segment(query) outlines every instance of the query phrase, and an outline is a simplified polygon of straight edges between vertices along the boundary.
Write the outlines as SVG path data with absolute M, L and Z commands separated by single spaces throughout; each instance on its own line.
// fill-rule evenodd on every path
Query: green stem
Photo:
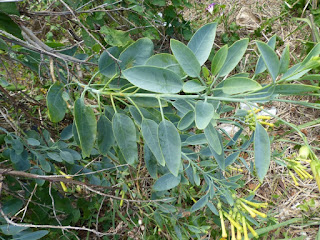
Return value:
M 161 101 L 160 97 L 157 97 L 159 104 L 160 111 L 161 113 L 162 121 L 164 121 L 165 120 L 163 111 L 161 103 Z
M 116 107 L 114 101 L 113 96 L 111 93 L 110 97 L 113 108 L 115 112 L 116 114 L 117 112 Z
M 94 73 L 90 80 L 89 79 L 88 87 L 90 87 L 90 85 L 93 80 L 96 76 L 98 73 L 99 75 L 99 71 L 95 72 L 97 73 Z
M 143 121 L 144 117 L 141 111 L 134 101 L 129 97 L 126 98 L 135 106 L 135 107 L 141 116 Z

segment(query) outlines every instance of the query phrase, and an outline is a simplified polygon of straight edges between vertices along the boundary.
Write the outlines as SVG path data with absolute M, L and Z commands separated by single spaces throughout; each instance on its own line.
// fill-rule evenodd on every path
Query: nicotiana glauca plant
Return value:
M 47 95 L 48 115 L 51 121 L 56 123 L 62 120 L 69 109 L 73 114 L 74 123 L 64 130 L 63 137 L 82 149 L 80 159 L 88 159 L 101 154 L 111 167 L 116 167 L 120 175 L 127 176 L 129 171 L 132 177 L 138 180 L 142 171 L 147 170 L 154 183 L 148 190 L 148 199 L 139 199 L 140 194 L 131 190 L 131 183 L 122 182 L 121 197 L 115 199 L 121 201 L 146 202 L 144 213 L 145 217 L 152 218 L 160 230 L 165 228 L 179 239 L 200 238 L 210 232 L 212 222 L 206 219 L 211 216 L 214 222 L 221 225 L 221 235 L 224 240 L 229 234 L 232 240 L 259 236 L 254 229 L 260 227 L 260 221 L 266 219 L 267 215 L 259 210 L 267 207 L 267 203 L 254 201 L 254 192 L 248 196 L 243 196 L 237 190 L 243 187 L 242 174 L 236 174 L 240 164 L 261 182 L 267 174 L 271 159 L 270 140 L 267 130 L 274 126 L 256 114 L 260 111 L 269 113 L 262 107 L 265 103 L 276 101 L 289 101 L 281 96 L 288 95 L 318 94 L 320 88 L 311 84 L 291 84 L 303 80 L 320 80 L 318 75 L 306 74 L 320 65 L 320 43 L 314 47 L 302 62 L 289 68 L 289 49 L 285 48 L 279 60 L 271 41 L 267 44 L 257 40 L 256 45 L 260 53 L 255 73 L 251 78 L 249 73 L 234 73 L 246 50 L 250 40 L 242 39 L 229 46 L 224 46 L 214 53 L 213 58 L 208 61 L 215 39 L 217 23 L 210 23 L 200 28 L 186 45 L 171 38 L 170 47 L 172 54 L 166 53 L 153 54 L 153 42 L 147 38 L 141 38 L 125 48 L 113 47 L 109 48 L 99 57 L 99 69 L 88 82 L 81 82 L 74 78 L 71 82 L 55 82 L 50 88 Z M 76 166 L 79 160 L 65 145 L 64 154 L 52 154 L 47 157 Z M 255 78 L 267 70 L 270 76 L 270 83 L 262 85 Z M 222 123 L 236 126 L 239 130 L 233 136 L 221 127 Z M 270 113 L 270 116 L 297 130 L 307 145 L 306 137 L 295 126 Z M 47 161 L 40 160 L 35 153 L 34 158 L 38 163 L 39 171 L 44 170 Z M 313 169 L 319 169 L 319 161 L 308 147 L 313 163 Z M 236 103 L 245 103 L 251 109 L 234 111 Z M 291 102 L 319 109 L 319 104 L 291 101 Z M 249 162 L 244 157 L 244 153 L 253 153 L 254 160 Z M 80 94 L 69 94 L 75 85 L 80 90 Z M 13 161 L 17 164 L 22 158 L 15 157 Z M 94 180 L 101 184 L 108 179 Z M 225 220 L 229 222 L 230 232 L 225 224 Z M 59 148 L 49 150 L 60 152 Z

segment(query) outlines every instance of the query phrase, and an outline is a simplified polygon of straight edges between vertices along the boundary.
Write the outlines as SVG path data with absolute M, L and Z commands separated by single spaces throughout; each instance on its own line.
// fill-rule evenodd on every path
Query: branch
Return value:
M 90 62 L 88 62 L 74 58 L 74 57 L 59 53 L 52 50 L 53 51 L 49 51 L 44 49 L 40 47 L 36 47 L 31 44 L 20 39 L 6 32 L 7 31 L 0 30 L 0 38 L 4 40 L 21 46 L 39 53 L 66 61 L 74 62 L 74 63 L 90 65 L 97 66 L 97 64 Z
M 62 176 L 52 178 L 49 176 L 40 175 L 28 173 L 27 172 L 19 171 L 4 169 L 0 169 L 0 175 L 7 175 L 25 178 L 38 179 L 39 179 L 51 182 L 63 182 L 68 184 L 72 184 L 79 185 L 86 187 L 108 189 L 112 190 L 117 189 L 121 189 L 117 187 L 102 186 L 96 185 L 95 185 L 71 179 L 65 178 L 69 176 L 64 177 Z

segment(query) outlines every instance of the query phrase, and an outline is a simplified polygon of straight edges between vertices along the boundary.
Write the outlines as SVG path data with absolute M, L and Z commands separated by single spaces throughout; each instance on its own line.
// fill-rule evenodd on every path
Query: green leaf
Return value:
M 282 55 L 281 56 L 280 61 L 279 74 L 281 74 L 285 73 L 288 69 L 290 61 L 290 57 L 289 46 L 287 45 L 283 51 Z
M 160 145 L 158 134 L 158 125 L 155 121 L 147 119 L 143 119 L 141 125 L 141 131 L 145 142 L 157 160 L 160 165 L 164 166 L 165 164 L 165 160 L 161 150 Z
M 66 151 L 62 151 L 64 150 L 60 151 L 60 157 L 65 161 L 70 164 L 74 164 L 74 160 L 73 156 L 70 152 Z
M 20 28 L 7 14 L 0 12 L 0 29 L 1 29 L 21 39 L 23 39 L 22 35 L 21 34 L 21 30 Z
M 112 47 L 110 48 L 109 48 L 101 54 L 98 63 L 100 73 L 109 78 L 112 78 L 117 72 L 117 67 L 116 60 L 112 59 L 106 51 L 107 51 L 113 56 L 116 58 L 118 58 L 120 54 L 120 49 L 117 47 Z
M 0 39 L 0 50 L 8 51 L 8 46 L 6 42 L 4 40 Z M 6 86 L 3 87 L 5 87 L 9 85 L 8 82 Z
M 205 129 L 210 122 L 214 115 L 214 109 L 213 105 L 207 102 L 201 101 L 197 101 L 196 105 L 195 106 L 195 123 L 198 129 Z
M 230 77 L 232 78 L 227 78 L 223 83 L 222 91 L 226 94 L 232 95 L 233 94 L 237 94 L 246 92 L 251 91 L 257 90 L 261 88 L 261 85 L 257 82 L 251 79 L 243 77 Z
M 195 117 L 195 115 L 194 111 L 190 111 L 182 117 L 179 122 L 177 127 L 178 127 L 179 130 L 184 130 L 189 128 L 194 121 Z
M 219 72 L 224 64 L 227 58 L 228 52 L 228 47 L 229 46 L 225 45 L 219 49 L 214 56 L 211 65 L 211 72 L 213 76 L 214 76 L 219 73 Z
M 40 144 L 40 142 L 36 139 L 32 138 L 28 138 L 27 141 L 28 144 L 32 146 L 39 146 Z
M 266 70 L 266 66 L 262 57 L 260 55 L 256 65 L 255 74 L 256 75 L 265 71 Z M 269 40 L 267 44 L 267 45 L 271 47 L 272 51 L 273 50 L 275 49 L 276 41 L 276 35 L 273 35 Z
M 208 202 L 208 195 L 205 195 L 199 199 L 191 208 L 191 212 L 194 212 L 203 208 Z
M 0 228 L 3 233 L 3 234 L 8 235 L 13 235 L 17 234 L 22 231 L 28 228 L 26 227 L 16 226 L 8 224 L 4 225 L 0 225 Z
M 259 180 L 262 182 L 264 177 L 267 173 L 270 163 L 271 154 L 270 145 L 270 140 L 266 130 L 265 129 L 258 121 L 256 124 L 256 129 L 254 135 L 254 150 L 255 162 L 255 166 Z
M 210 202 L 208 202 L 207 205 L 212 212 L 216 215 L 217 215 L 218 217 L 219 213 L 215 206 Z
M 100 33 L 104 35 L 104 39 L 108 44 L 112 46 L 123 47 L 132 42 L 132 40 L 130 37 L 129 32 L 121 31 L 122 30 L 117 30 L 113 28 L 110 28 L 106 26 L 102 26 L 100 30 Z
M 146 38 L 141 38 L 129 46 L 121 53 L 119 57 L 121 70 L 123 70 L 132 67 L 142 65 L 144 65 L 148 59 L 152 56 L 154 47 L 153 43 L 150 39 Z
M 196 57 L 192 51 L 185 45 L 177 40 L 171 39 L 170 42 L 170 46 L 173 53 L 175 57 L 181 66 L 185 73 L 191 77 L 199 77 L 201 69 L 201 67 Z
M 266 44 L 262 42 L 257 41 L 257 43 L 256 43 L 261 54 L 261 56 L 273 80 L 274 81 L 275 81 L 279 73 L 280 67 L 280 62 L 276 54 L 271 47 Z
M 160 53 L 162 54 L 157 54 L 149 58 L 147 62 L 146 61 L 146 65 L 159 67 L 162 68 L 170 70 L 176 73 L 180 78 L 184 78 L 186 75 L 178 62 L 174 56 L 170 54 L 166 53 Z
M 183 91 L 186 93 L 198 93 L 203 91 L 207 88 L 201 84 L 199 80 L 195 79 L 192 80 L 190 80 L 184 83 L 183 87 Z
M 123 72 L 124 77 L 130 82 L 136 86 L 146 90 L 161 93 L 177 93 L 181 91 L 182 87 L 182 83 L 181 79 L 178 75 L 173 72 L 169 70 L 151 66 L 139 66 L 133 67 L 128 69 Z
M 300 69 L 304 67 L 312 58 L 313 57 L 318 56 L 320 53 L 320 43 L 317 43 L 308 54 L 302 62 L 301 65 Z
M 198 135 L 193 135 L 187 138 L 185 142 L 189 144 L 190 145 L 198 145 L 205 144 L 207 143 L 207 139 L 205 135 L 206 134 L 196 134 Z
M 15 240 L 36 240 L 40 239 L 49 233 L 49 231 L 45 230 L 39 230 L 41 231 L 27 232 L 20 232 L 20 234 L 15 236 L 14 239 Z
M 277 94 L 289 95 L 296 94 L 300 94 L 306 92 L 311 92 L 320 90 L 320 88 L 315 86 L 310 85 L 298 84 L 282 84 L 280 85 L 276 85 L 275 88 L 274 93 Z
M 204 129 L 204 133 L 206 137 L 208 143 L 211 148 L 219 155 L 221 155 L 223 148 L 222 144 L 221 143 L 219 138 L 219 134 L 217 130 L 215 129 L 211 123 Z
M 141 98 L 137 97 L 131 97 L 131 98 L 135 103 L 137 106 L 147 108 L 158 108 L 160 107 L 158 99 L 157 99 L 153 97 L 145 97 Z M 165 100 L 161 100 L 161 106 L 164 107 L 168 106 L 168 104 Z
M 112 127 L 112 123 L 111 122 L 108 118 L 103 115 L 99 118 L 97 125 L 97 142 L 98 148 L 100 152 L 102 155 L 106 155 L 113 144 L 114 144 L 115 140 L 113 133 Z
M 147 169 L 149 173 L 152 178 L 157 179 L 158 163 L 156 159 L 147 145 L 144 145 L 144 159 L 146 166 Z
M 179 185 L 179 184 L 181 180 L 181 175 L 177 176 L 172 175 L 171 173 L 167 173 L 158 179 L 153 186 L 153 190 L 156 191 L 165 191 L 173 188 Z
M 224 64 L 219 72 L 219 74 L 218 76 L 222 77 L 227 75 L 235 68 L 242 58 L 247 48 L 249 40 L 247 39 L 241 39 L 243 40 L 236 41 L 228 50 L 227 58 L 226 59 Z
M 112 122 L 113 133 L 122 154 L 128 164 L 132 165 L 137 162 L 138 162 L 138 152 L 136 139 L 136 129 L 133 122 L 129 117 L 124 114 L 120 113 L 116 113 L 113 117 Z
M 93 148 L 95 142 L 97 131 L 97 123 L 93 109 L 90 107 L 85 105 L 84 100 L 80 98 L 76 100 L 74 107 L 74 118 L 80 144 L 82 151 L 82 155 L 85 157 L 89 157 Z
M 5 1 L 0 3 L 0 12 L 3 12 L 7 14 L 13 15 L 20 16 L 20 14 L 19 10 L 18 10 L 15 2 L 5 2 Z
M 158 130 L 159 140 L 161 149 L 167 166 L 169 170 L 173 175 L 177 177 L 178 175 L 181 163 L 181 141 L 180 136 L 174 124 L 166 120 L 163 120 L 160 124 Z
M 48 91 L 46 100 L 48 109 L 48 113 L 49 117 L 52 122 L 57 122 L 61 121 L 64 117 L 67 109 L 67 106 L 62 96 L 63 90 L 63 86 L 61 83 L 57 82 L 50 87 Z
M 187 46 L 189 47 L 196 57 L 201 66 L 206 62 L 210 54 L 215 38 L 216 33 L 217 23 L 210 23 L 205 25 L 198 30 L 196 32 L 193 36 L 189 42 Z
M 47 152 L 47 156 L 51 159 L 58 162 L 62 162 L 63 161 L 59 154 L 58 154 L 55 152 Z

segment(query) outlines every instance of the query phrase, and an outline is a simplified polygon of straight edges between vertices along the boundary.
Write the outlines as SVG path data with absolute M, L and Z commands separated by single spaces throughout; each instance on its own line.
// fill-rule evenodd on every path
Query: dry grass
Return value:
M 306 27 L 299 30 L 297 23 L 292 20 L 289 15 L 281 15 L 283 12 L 283 2 L 278 0 L 238 0 L 234 1 L 218 0 L 214 3 L 222 4 L 226 6 L 222 13 L 218 13 L 229 15 L 228 20 L 229 23 L 235 22 L 242 27 L 238 33 L 242 39 L 242 37 L 252 36 L 253 31 L 267 20 L 273 19 L 272 24 L 272 32 L 268 33 L 261 32 L 262 36 L 259 40 L 266 41 L 276 33 L 284 42 L 282 47 L 277 46 L 277 52 L 280 57 L 284 45 L 289 45 L 292 60 L 299 59 L 304 56 L 302 51 L 303 43 L 309 35 L 310 28 Z M 314 180 L 303 181 L 299 181 L 299 186 L 295 185 L 286 168 L 277 164 L 272 161 L 269 172 L 264 182 L 257 192 L 257 196 L 260 200 L 272 203 L 268 213 L 275 216 L 279 221 L 283 221 L 297 217 L 303 217 L 314 220 L 319 221 L 318 213 L 320 209 L 320 197 L 318 188 Z M 287 103 L 276 102 L 271 104 L 277 108 L 277 115 L 286 121 L 298 126 L 316 119 L 320 118 L 320 111 L 315 109 L 307 108 Z M 285 236 L 279 233 L 290 232 L 291 239 L 298 237 L 308 240 L 315 239 L 320 226 L 309 226 L 303 227 L 298 225 L 294 225 L 283 229 L 278 233 L 272 233 L 265 239 L 278 239 Z M 213 1 L 194 1 L 197 7 L 185 11 L 185 17 L 192 22 L 202 25 L 215 19 L 204 9 Z M 320 124 L 308 127 L 302 130 L 307 137 L 310 144 L 319 144 L 320 138 Z M 297 144 L 282 141 L 278 141 L 273 144 L 273 149 L 278 151 L 285 150 L 284 157 L 287 157 L 298 151 L 293 147 Z M 301 138 L 297 133 L 293 132 L 282 137 L 298 144 L 304 144 Z M 308 211 L 304 211 L 297 206 L 312 199 L 315 201 L 315 206 Z M 278 136 L 290 130 L 286 125 L 282 124 L 271 133 L 274 136 Z M 257 180 L 248 175 L 246 176 L 246 185 L 251 191 L 258 184 Z M 306 101 L 315 102 L 311 97 L 291 97 L 292 100 Z M 224 28 L 220 26 L 217 31 L 217 42 L 219 42 L 219 36 L 224 32 Z

